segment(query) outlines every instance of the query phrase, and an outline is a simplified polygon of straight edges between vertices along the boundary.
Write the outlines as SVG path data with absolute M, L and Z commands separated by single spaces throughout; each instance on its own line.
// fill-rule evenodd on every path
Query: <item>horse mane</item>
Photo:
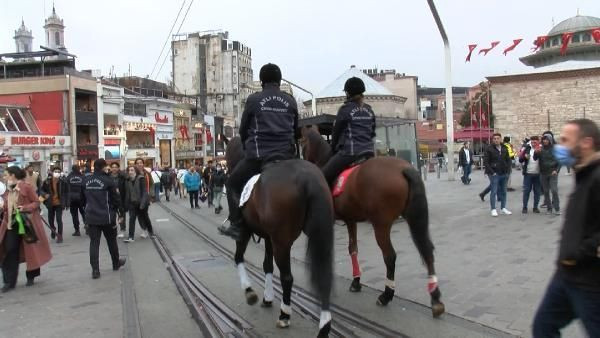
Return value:
M 327 162 L 331 156 L 332 151 L 330 146 L 328 143 L 316 129 L 312 128 L 307 128 L 304 132 L 304 136 L 306 140 L 306 157 L 305 159 L 316 164 L 319 168 Z

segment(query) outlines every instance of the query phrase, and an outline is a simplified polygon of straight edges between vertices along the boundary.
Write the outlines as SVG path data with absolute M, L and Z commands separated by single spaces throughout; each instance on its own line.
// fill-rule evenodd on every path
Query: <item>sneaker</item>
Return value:
M 540 212 L 541 211 L 537 208 L 533 208 L 533 213 L 535 213 L 539 214 Z
M 120 269 L 120 267 L 124 266 L 126 262 L 126 258 L 124 257 L 120 257 L 116 265 L 113 265 L 113 271 L 116 271 Z
M 74 236 L 81 236 L 81 234 L 79 230 L 77 230 L 71 235 Z
M 63 243 L 63 239 L 62 234 L 57 234 L 56 243 L 61 244 L 59 243 Z
M 546 212 L 547 215 L 552 215 L 553 213 L 552 209 L 548 209 Z
M 120 231 L 117 236 L 117 238 L 124 238 L 125 236 L 125 235 L 124 231 Z
M 503 214 L 508 215 L 512 215 L 512 212 L 505 208 L 501 208 L 503 209 L 501 210 Z
M 140 236 L 140 237 L 144 239 L 148 238 L 148 234 L 147 231 L 143 231 Z
M 92 279 L 96 279 L 100 278 L 100 271 L 98 270 L 94 270 L 92 273 Z
M 522 211 L 523 214 L 527 214 L 528 213 L 528 209 L 527 208 L 523 208 Z
M 508 191 L 512 192 L 516 190 L 515 189 L 511 187 L 508 187 L 507 190 Z
M 485 196 L 481 193 L 480 192 L 479 196 L 482 202 L 486 201 L 485 200 L 484 198 Z
M 124 239 L 125 244 L 126 243 L 130 243 L 135 241 L 134 238 L 126 238 L 128 239 Z
M 496 209 L 492 209 L 491 212 L 491 216 L 493 217 L 497 217 L 498 215 L 498 213 Z
M 557 216 L 558 216 L 562 214 L 559 210 L 556 210 L 552 213 Z

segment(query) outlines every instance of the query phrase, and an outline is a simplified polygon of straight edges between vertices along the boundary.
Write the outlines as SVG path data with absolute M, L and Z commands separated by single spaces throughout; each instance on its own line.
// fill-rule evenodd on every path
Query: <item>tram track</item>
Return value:
M 408 337 L 408 336 L 391 328 L 384 326 L 361 315 L 332 303 L 330 309 L 333 317 L 331 333 L 333 336 L 344 337 L 361 337 L 366 334 L 379 337 Z M 320 303 L 312 293 L 305 289 L 295 284 L 292 291 L 292 306 L 296 309 L 295 313 L 307 319 L 314 321 L 318 324 L 320 317 Z M 176 219 L 191 231 L 206 242 L 224 257 L 232 261 L 234 260 L 234 252 L 230 250 L 212 238 L 179 214 L 163 204 L 159 204 L 163 209 L 166 212 Z M 262 269 L 253 264 L 246 262 L 246 268 L 251 279 L 256 283 L 260 285 L 264 285 L 265 277 Z M 282 290 L 281 283 L 277 276 L 273 276 L 273 282 L 274 290 L 281 299 Z M 218 225 L 215 221 L 203 215 L 197 215 L 206 222 Z M 156 238 L 155 243 L 161 243 L 160 238 Z

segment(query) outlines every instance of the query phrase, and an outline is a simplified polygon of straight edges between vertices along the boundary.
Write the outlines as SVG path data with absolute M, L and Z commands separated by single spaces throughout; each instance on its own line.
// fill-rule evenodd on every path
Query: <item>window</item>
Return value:
M 196 133 L 194 134 L 195 142 L 195 150 L 198 151 L 202 151 L 203 139 L 203 134 L 201 133 Z
M 138 104 L 130 103 L 126 102 L 124 105 L 124 113 L 125 115 L 134 116 L 140 116 L 145 117 L 146 115 L 146 105 L 144 104 Z
M 17 109 L 9 109 L 9 112 L 19 131 L 24 132 L 28 132 L 30 131 L 19 110 Z
M 8 114 L 8 109 L 3 109 L 0 113 L 0 121 L 3 125 L 3 129 L 9 132 L 14 132 L 18 131 L 18 130 L 11 117 L 9 113 Z
M 59 32 L 55 32 L 55 42 L 57 46 L 60 46 L 61 42 L 60 44 L 60 34 Z
M 583 36 L 582 40 L 583 42 L 587 42 L 591 41 L 591 35 L 589 33 L 585 33 Z
M 572 37 L 572 41 L 573 43 L 577 43 L 580 42 L 580 35 L 578 34 L 574 34 Z
M 559 43 L 559 39 L 557 38 L 553 38 L 552 41 L 552 46 L 557 46 Z
M 550 40 L 548 40 L 545 42 L 545 46 L 546 48 L 550 47 L 550 42 L 551 44 Z
M 31 51 L 30 48 L 29 44 L 25 43 L 24 46 L 24 52 L 29 52 Z

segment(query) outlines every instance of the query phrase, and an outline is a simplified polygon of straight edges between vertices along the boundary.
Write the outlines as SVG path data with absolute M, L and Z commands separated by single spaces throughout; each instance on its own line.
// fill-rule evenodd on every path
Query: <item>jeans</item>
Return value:
M 553 210 L 558 211 L 560 210 L 559 202 L 558 189 L 557 185 L 558 183 L 558 175 L 541 175 L 541 184 L 544 194 L 544 198 L 547 203 L 547 207 L 549 211 Z M 551 196 L 552 198 L 550 200 L 550 193 L 552 194 Z
M 154 188 L 155 200 L 156 202 L 160 202 L 160 189 L 161 185 L 157 183 L 158 184 L 154 184 Z
M 81 214 L 83 220 L 85 221 L 85 211 L 83 203 L 79 202 L 71 202 L 70 207 L 70 212 L 72 217 L 74 228 L 77 232 L 80 229 L 79 214 Z
M 470 179 L 469 180 L 469 175 L 470 177 L 472 167 L 471 164 L 468 164 L 463 166 L 463 175 L 461 178 L 461 179 L 464 184 L 468 184 Z
M 99 249 L 101 234 L 103 233 L 106 240 L 112 261 L 113 267 L 118 266 L 119 254 L 118 246 L 116 237 L 117 235 L 117 227 L 112 225 L 89 225 L 88 231 L 90 236 L 90 263 L 93 271 L 99 271 Z
M 223 194 L 223 188 L 221 187 L 215 187 L 213 190 L 214 199 L 213 200 L 213 204 L 214 204 L 216 208 L 221 208 L 221 201 Z
M 17 281 L 20 261 L 20 247 L 23 241 L 22 237 L 18 233 L 16 227 L 10 230 L 7 229 L 5 235 L 3 242 L 4 250 L 4 259 L 2 262 L 2 266 L 3 280 L 4 284 L 14 287 Z M 28 280 L 32 279 L 40 275 L 40 268 L 28 271 L 26 271 L 26 276 Z
M 50 228 L 54 231 L 56 231 L 55 222 L 55 218 L 58 226 L 58 234 L 62 235 L 63 231 L 63 226 L 62 217 L 63 207 L 61 206 L 53 206 L 49 208 L 48 209 L 48 219 Z
M 191 208 L 197 207 L 199 206 L 198 202 L 199 196 L 199 191 L 197 190 L 195 191 L 188 191 L 189 198 L 190 202 Z
M 530 194 L 533 189 L 534 196 L 533 207 L 535 209 L 538 208 L 541 195 L 540 174 L 528 174 L 524 174 L 523 187 L 523 209 L 527 209 Z
M 567 281 L 557 273 L 552 279 L 548 287 L 545 295 L 538 309 L 533 322 L 533 338 L 556 338 L 561 336 L 560 330 L 565 327 L 576 318 L 580 319 L 590 338 L 600 337 L 600 292 L 587 291 Z
M 492 210 L 496 209 L 496 200 L 499 199 L 501 203 L 501 208 L 506 208 L 506 184 L 508 179 L 507 175 L 502 175 L 494 174 L 496 175 L 489 176 L 491 189 L 490 201 L 490 205 Z
M 128 238 L 130 239 L 134 239 L 136 218 L 138 218 L 139 210 L 139 204 L 133 204 L 130 206 L 129 213 L 129 227 Z
M 152 235 L 154 232 L 153 233 L 153 228 L 149 215 L 149 205 L 142 209 L 139 209 L 137 213 L 138 220 L 142 229 L 148 231 L 148 233 Z

